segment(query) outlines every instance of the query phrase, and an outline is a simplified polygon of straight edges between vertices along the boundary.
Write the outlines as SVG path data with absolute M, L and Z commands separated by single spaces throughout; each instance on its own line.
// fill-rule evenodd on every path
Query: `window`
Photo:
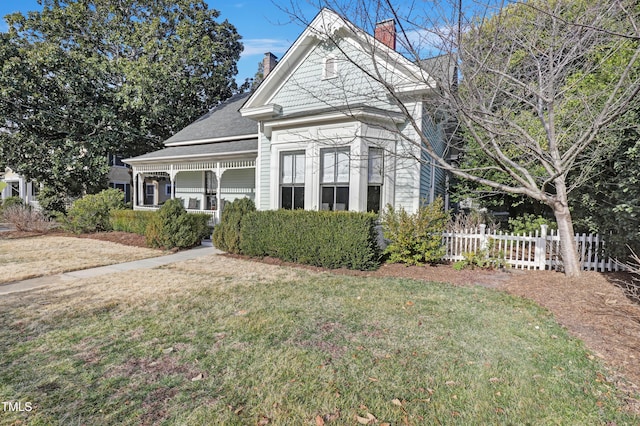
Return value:
M 172 185 L 170 184 L 165 184 L 165 195 L 170 196 L 172 195 Z
M 383 150 L 380 148 L 369 148 L 368 163 L 368 178 L 367 201 L 367 211 L 370 212 L 379 213 L 381 206 L 381 199 L 383 179 L 384 159 Z
M 20 186 L 19 182 L 15 181 L 13 182 L 9 182 L 9 196 L 12 197 L 20 197 Z
M 127 165 L 126 164 L 122 162 L 123 157 L 115 154 L 108 154 L 108 165 L 111 166 L 127 167 Z
M 116 189 L 120 190 L 125 194 L 123 194 L 125 202 L 129 202 L 131 194 L 130 193 L 130 184 L 126 183 L 112 183 L 112 187 Z
M 321 149 L 321 210 L 332 210 L 336 211 L 349 209 L 349 177 L 350 173 L 349 158 L 349 148 L 343 149 Z
M 280 207 L 284 209 L 304 209 L 304 198 L 305 152 L 288 152 L 281 154 L 280 165 Z
M 31 196 L 33 197 L 37 197 L 39 193 L 40 187 L 40 186 L 37 182 L 33 181 L 32 183 L 31 181 Z
M 337 59 L 333 56 L 329 56 L 324 59 L 323 75 L 323 79 L 331 79 L 337 77 Z

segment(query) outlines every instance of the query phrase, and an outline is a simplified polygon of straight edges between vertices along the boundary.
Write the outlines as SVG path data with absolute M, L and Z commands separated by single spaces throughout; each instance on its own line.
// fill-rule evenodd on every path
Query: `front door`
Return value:
M 155 185 L 153 184 L 146 184 L 145 187 L 145 200 L 144 204 L 147 205 L 154 205 L 155 203 Z

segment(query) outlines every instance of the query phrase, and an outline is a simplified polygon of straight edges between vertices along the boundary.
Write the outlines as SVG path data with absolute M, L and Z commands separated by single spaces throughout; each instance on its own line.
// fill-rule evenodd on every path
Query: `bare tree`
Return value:
M 507 193 L 524 195 L 548 205 L 553 210 L 558 226 L 565 275 L 578 276 L 581 270 L 567 195 L 592 175 L 603 152 L 613 149 L 606 136 L 629 108 L 640 89 L 640 30 L 638 26 L 638 6 L 631 0 L 560 0 L 498 1 L 483 4 L 460 0 L 420 2 L 424 9 L 416 9 L 417 3 L 395 3 L 391 1 L 331 0 L 319 4 L 340 13 L 354 32 L 372 29 L 375 21 L 393 17 L 398 27 L 398 51 L 419 66 L 413 84 L 431 88 L 428 92 L 413 91 L 411 96 L 407 96 L 407 81 L 401 82 L 393 68 L 402 65 L 394 53 L 372 40 L 368 50 L 369 60 L 363 59 L 361 50 L 354 54 L 338 40 L 333 40 L 341 53 L 340 60 L 355 64 L 366 77 L 368 84 L 353 84 L 349 76 L 335 82 L 343 87 L 342 104 L 367 98 L 374 102 L 384 97 L 395 105 L 395 113 L 404 116 L 403 125 L 414 129 L 409 133 L 396 124 L 377 124 L 407 143 L 417 146 L 429 156 L 412 154 L 418 161 L 429 161 L 458 176 Z M 414 116 L 415 95 L 421 96 L 422 106 L 448 138 L 448 150 L 436 150 L 432 142 L 433 132 L 425 132 L 425 121 Z M 480 163 L 451 161 L 451 152 L 483 157 Z M 295 18 L 307 23 L 294 4 L 289 11 Z M 422 60 L 427 54 L 440 53 L 436 60 Z M 334 35 L 330 30 L 321 37 L 331 40 Z M 389 59 L 382 66 L 381 55 Z M 327 105 L 338 104 L 324 98 Z

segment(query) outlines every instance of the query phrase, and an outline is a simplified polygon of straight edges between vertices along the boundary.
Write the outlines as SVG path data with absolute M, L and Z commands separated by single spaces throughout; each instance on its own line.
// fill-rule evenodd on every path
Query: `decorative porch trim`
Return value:
M 154 173 L 163 172 L 170 175 L 181 171 L 208 171 L 215 170 L 219 168 L 226 169 L 240 169 L 255 168 L 256 160 L 229 160 L 225 161 L 209 161 L 182 163 L 168 163 L 148 164 L 132 165 L 133 173 Z

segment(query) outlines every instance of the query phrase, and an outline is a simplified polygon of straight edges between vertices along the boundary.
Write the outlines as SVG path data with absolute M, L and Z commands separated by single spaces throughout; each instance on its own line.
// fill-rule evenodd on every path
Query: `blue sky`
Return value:
M 265 52 L 271 52 L 279 58 L 282 56 L 304 29 L 298 24 L 291 23 L 288 15 L 280 10 L 270 0 L 243 0 L 231 1 L 207 0 L 208 6 L 221 12 L 220 20 L 226 19 L 235 26 L 242 37 L 244 51 L 238 64 L 238 74 L 236 79 L 240 83 L 246 79 L 253 77 L 257 70 L 258 63 L 262 60 Z M 42 10 L 36 0 L 0 0 L 0 13 L 1 17 L 13 12 L 21 12 L 25 13 L 32 10 Z M 304 10 L 305 16 L 310 20 L 318 10 L 310 7 Z M 7 27 L 3 18 L 0 22 L 0 31 L 6 31 Z M 302 6 L 305 2 L 299 2 Z

